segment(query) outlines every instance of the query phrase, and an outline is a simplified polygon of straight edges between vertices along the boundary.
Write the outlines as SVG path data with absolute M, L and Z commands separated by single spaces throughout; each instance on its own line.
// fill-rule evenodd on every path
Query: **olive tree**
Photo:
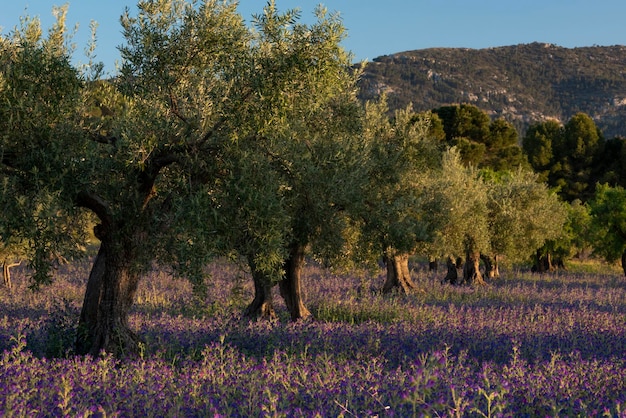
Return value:
M 453 148 L 444 153 L 441 172 L 430 184 L 430 192 L 432 196 L 434 211 L 438 224 L 434 242 L 430 248 L 428 253 L 443 254 L 447 255 L 448 261 L 448 272 L 445 280 L 456 283 L 458 278 L 456 268 L 459 267 L 456 262 L 457 257 L 462 254 L 465 258 L 462 276 L 464 283 L 473 284 L 483 284 L 484 280 L 480 268 L 480 254 L 489 250 L 490 246 L 488 194 L 488 186 L 476 169 L 464 165 L 457 150 Z
M 538 175 L 532 172 L 519 169 L 512 172 L 506 172 L 489 176 L 486 180 L 489 188 L 488 195 L 490 249 L 482 254 L 482 258 L 485 263 L 485 273 L 488 278 L 499 278 L 498 260 L 500 256 L 504 256 L 509 263 L 527 261 L 538 248 L 542 247 L 547 240 L 554 240 L 562 235 L 568 212 L 568 206 L 560 201 L 556 193 L 550 190 L 546 184 L 538 181 Z
M 431 240 L 433 235 L 433 222 L 426 208 L 428 198 L 426 185 L 430 180 L 430 174 L 440 163 L 440 152 L 435 141 L 430 141 L 430 131 L 431 127 L 429 114 L 415 114 L 410 107 L 396 111 L 390 118 L 385 97 L 381 97 L 380 101 L 366 104 L 365 126 L 364 135 L 371 144 L 370 151 L 368 182 L 362 193 L 362 205 L 359 217 L 363 221 L 361 235 L 366 246 L 370 248 L 372 256 L 377 257 L 381 255 L 386 266 L 386 280 L 383 286 L 383 292 L 389 292 L 394 289 L 407 293 L 418 288 L 411 278 L 408 265 L 409 257 L 420 245 Z
M 322 6 L 315 10 L 316 23 L 309 25 L 298 23 L 299 12 L 293 10 L 280 14 L 271 1 L 262 14 L 254 17 L 253 22 L 256 32 L 253 38 L 253 65 L 263 89 L 242 125 L 241 141 L 250 141 L 249 152 L 236 163 L 246 167 L 234 184 L 239 184 L 231 193 L 241 195 L 239 207 L 228 211 L 239 215 L 234 225 L 239 225 L 238 251 L 247 257 L 255 284 L 255 298 L 246 311 L 247 316 L 274 315 L 270 289 L 276 281 L 293 320 L 311 315 L 303 301 L 302 272 L 307 254 L 329 263 L 341 258 L 346 230 L 349 226 L 348 207 L 358 200 L 364 171 L 365 142 L 361 135 L 362 109 L 356 98 L 356 81 L 358 74 L 351 70 L 350 55 L 339 45 L 346 32 L 337 15 L 329 14 Z M 266 236 L 268 231 L 273 231 L 274 242 L 280 250 L 279 270 L 267 265 L 267 242 L 258 238 Z M 278 85 L 268 83 L 277 66 L 289 68 L 290 76 Z M 264 212 L 249 210 L 267 201 L 274 204 Z M 252 228 L 250 221 L 258 220 Z
M 83 162 L 78 155 L 90 147 L 83 140 L 83 130 L 76 122 L 82 97 L 82 82 L 77 71 L 69 62 L 65 21 L 66 8 L 53 9 L 58 18 L 45 39 L 38 19 L 24 18 L 20 27 L 16 28 L 6 37 L 0 37 L 0 174 L 1 178 L 0 199 L 3 215 L 0 221 L 2 252 L 5 257 L 5 279 L 10 283 L 8 266 L 18 259 L 26 259 L 34 272 L 31 284 L 34 288 L 49 281 L 55 261 L 80 255 L 88 219 L 76 206 L 77 191 L 81 185 L 80 167 Z
M 62 14 L 48 37 L 44 40 L 35 20 L 13 35 L 3 62 L 3 109 L 2 150 L 5 178 L 2 202 L 9 210 L 8 230 L 34 243 L 30 258 L 36 284 L 50 279 L 48 263 L 55 253 L 66 254 L 86 230 L 89 214 L 96 218 L 94 233 L 101 243 L 88 281 L 80 319 L 77 352 L 97 355 L 102 349 L 121 355 L 137 351 L 139 339 L 128 327 L 127 317 L 140 279 L 155 260 L 192 252 L 177 251 L 178 247 L 199 247 L 205 222 L 191 222 L 206 211 L 205 198 L 210 182 L 197 180 L 202 175 L 210 178 L 218 164 L 207 163 L 207 155 L 218 157 L 219 142 L 226 140 L 224 114 L 236 114 L 232 107 L 236 100 L 223 102 L 233 85 L 233 56 L 246 52 L 247 32 L 233 5 L 215 2 L 198 5 L 181 2 L 139 2 L 139 17 L 124 16 L 122 20 L 128 45 L 122 48 L 123 71 L 113 85 L 89 84 L 70 63 L 70 52 L 64 42 L 66 33 Z M 125 103 L 116 115 L 94 118 L 90 111 L 94 85 L 107 89 L 105 99 Z
M 594 243 L 590 210 L 588 203 L 584 203 L 577 199 L 565 206 L 567 217 L 560 234 L 557 238 L 546 240 L 545 244 L 536 251 L 532 268 L 533 272 L 541 273 L 554 271 L 558 268 L 566 269 L 565 262 L 566 259 L 577 254 L 581 254 L 593 248 Z

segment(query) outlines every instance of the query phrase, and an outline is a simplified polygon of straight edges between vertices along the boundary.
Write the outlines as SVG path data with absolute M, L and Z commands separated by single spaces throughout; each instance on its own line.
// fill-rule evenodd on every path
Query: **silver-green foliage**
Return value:
M 64 256 L 68 257 L 81 252 L 87 218 L 79 214 L 73 204 L 73 195 L 84 179 L 80 174 L 84 165 L 84 152 L 87 148 L 82 139 L 82 129 L 77 121 L 81 99 L 82 81 L 78 72 L 70 63 L 65 16 L 66 9 L 56 9 L 57 21 L 49 31 L 47 37 L 43 36 L 39 19 L 22 19 L 22 25 L 0 40 L 0 192 L 3 216 L 0 225 L 1 240 L 6 245 L 19 245 L 19 249 L 35 269 L 37 282 L 46 281 L 49 276 L 49 261 Z
M 555 192 L 549 190 L 546 184 L 537 181 L 537 174 L 520 169 L 516 171 L 504 173 L 500 178 L 489 181 L 488 203 L 489 215 L 489 233 L 491 244 L 491 253 L 497 255 L 503 255 L 511 262 L 519 262 L 527 260 L 530 256 L 548 240 L 553 240 L 563 235 L 563 228 L 567 219 L 568 207 L 558 197 Z
M 410 106 L 405 109 L 396 111 L 390 118 L 385 96 L 378 101 L 366 103 L 364 134 L 369 143 L 369 155 L 367 179 L 361 199 L 362 239 L 365 248 L 369 248 L 373 257 L 379 257 L 383 252 L 393 250 L 409 254 L 432 239 L 434 225 L 429 207 L 431 197 L 427 194 L 428 186 L 432 180 L 432 173 L 440 164 L 440 152 L 435 142 L 429 138 L 430 119 L 428 114 L 415 114 Z
M 444 152 L 441 172 L 433 180 L 430 185 L 433 205 L 433 216 L 437 221 L 436 238 L 430 250 L 435 253 L 454 255 L 464 255 L 468 252 L 484 252 L 489 250 L 491 241 L 490 237 L 488 219 L 488 186 L 480 176 L 478 171 L 472 167 L 466 167 L 462 162 L 458 151 L 453 148 Z

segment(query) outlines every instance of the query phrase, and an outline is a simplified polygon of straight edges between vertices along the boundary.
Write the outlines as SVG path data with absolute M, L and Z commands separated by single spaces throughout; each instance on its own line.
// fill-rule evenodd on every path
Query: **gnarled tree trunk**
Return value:
M 408 265 L 409 255 L 403 253 L 399 254 L 392 250 L 388 250 L 384 258 L 386 269 L 386 280 L 383 286 L 383 293 L 388 293 L 396 289 L 405 294 L 407 294 L 418 289 L 418 288 L 411 279 Z
M 303 303 L 302 280 L 301 274 L 304 266 L 305 256 L 305 246 L 298 244 L 293 244 L 290 249 L 288 258 L 285 262 L 285 278 L 279 282 L 280 293 L 284 300 L 291 317 L 293 321 L 310 316 L 310 312 Z
M 273 303 L 272 290 L 273 284 L 270 279 L 256 268 L 256 264 L 254 261 L 253 256 L 248 256 L 248 262 L 253 279 L 255 292 L 253 301 L 248 306 L 244 312 L 244 316 L 249 317 L 258 317 L 270 319 L 274 319 L 276 316 Z
M 499 279 L 500 277 L 498 261 L 498 256 L 494 255 L 493 257 L 483 254 L 479 255 L 485 266 L 485 275 L 487 279 Z
M 103 351 L 113 354 L 118 357 L 132 357 L 139 353 L 141 339 L 128 327 L 128 315 L 133 303 L 140 277 L 139 273 L 132 265 L 133 258 L 119 242 L 114 244 L 109 236 L 103 238 L 99 236 L 102 242 L 100 249 L 92 267 L 85 294 L 79 325 L 76 346 L 76 354 L 89 354 L 96 357 Z
M 463 279 L 466 284 L 473 285 L 484 285 L 486 284 L 480 271 L 480 253 L 476 251 L 468 251 L 466 254 L 466 258 L 465 265 L 463 271 Z

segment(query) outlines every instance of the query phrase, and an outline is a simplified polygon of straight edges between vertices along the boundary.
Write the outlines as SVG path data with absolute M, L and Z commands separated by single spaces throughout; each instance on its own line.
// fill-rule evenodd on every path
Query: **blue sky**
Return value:
M 339 12 L 348 31 L 344 46 L 353 53 L 357 61 L 408 50 L 436 47 L 456 47 L 481 48 L 535 42 L 545 42 L 567 47 L 626 44 L 626 1 L 621 0 L 384 0 L 327 0 L 321 2 L 331 11 Z M 68 24 L 80 24 L 75 40 L 77 47 L 76 61 L 80 61 L 83 49 L 89 36 L 89 24 L 92 19 L 98 22 L 98 42 L 97 59 L 104 62 L 107 73 L 113 73 L 119 56 L 116 47 L 123 43 L 119 22 L 119 17 L 127 6 L 132 8 L 136 2 L 129 0 L 69 0 Z M 26 13 L 32 16 L 39 16 L 45 28 L 52 22 L 51 6 L 65 4 L 66 0 L 2 0 L 0 26 L 4 35 L 19 23 L 19 17 Z M 275 0 L 279 9 L 301 8 L 303 22 L 312 21 L 313 11 L 319 0 Z M 248 20 L 253 13 L 260 13 L 266 0 L 239 0 L 239 12 Z

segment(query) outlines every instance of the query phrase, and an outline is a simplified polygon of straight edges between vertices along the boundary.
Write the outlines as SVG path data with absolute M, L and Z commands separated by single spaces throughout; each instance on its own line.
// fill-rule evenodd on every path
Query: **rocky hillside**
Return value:
M 361 97 L 368 100 L 386 91 L 391 108 L 403 107 L 412 102 L 416 111 L 428 110 L 444 105 L 462 103 L 474 104 L 495 117 L 503 117 L 512 122 L 522 131 L 532 122 L 549 118 L 566 121 L 577 112 L 584 112 L 591 116 L 607 137 L 626 136 L 626 46 L 565 48 L 550 44 L 534 43 L 485 49 L 437 48 L 411 51 L 379 57 L 368 63 L 361 81 Z

